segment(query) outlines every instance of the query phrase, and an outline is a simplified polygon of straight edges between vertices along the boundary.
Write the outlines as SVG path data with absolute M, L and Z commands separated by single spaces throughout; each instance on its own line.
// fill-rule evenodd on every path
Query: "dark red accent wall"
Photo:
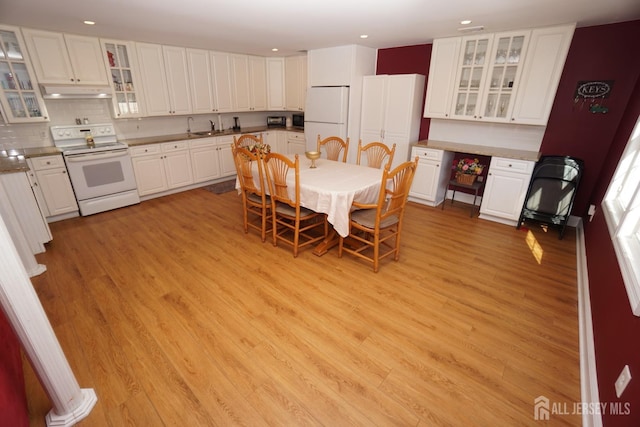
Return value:
M 616 416 L 606 412 L 603 418 L 604 427 L 640 426 L 640 381 L 636 381 L 640 376 L 640 318 L 632 314 L 629 302 L 609 233 L 600 205 L 619 160 L 640 113 L 640 67 L 635 67 L 636 86 L 629 92 L 629 103 L 625 108 L 617 131 L 612 139 L 610 148 L 601 167 L 601 172 L 590 200 L 598 209 L 592 222 L 585 222 L 585 235 L 595 348 L 600 396 L 601 402 L 630 402 L 632 413 L 628 416 Z M 623 367 L 628 364 L 630 368 L 632 380 L 620 400 L 616 397 L 614 384 Z M 636 40 L 640 38 L 640 34 L 636 34 Z
M 5 316 L 4 312 L 0 308 L 0 427 L 27 427 L 29 423 L 28 417 L 20 347 L 16 336 Z
M 634 89 L 640 68 L 640 49 L 629 42 L 640 39 L 640 21 L 633 21 L 624 23 L 576 29 L 570 48 L 540 151 L 545 155 L 569 155 L 581 158 L 585 161 L 585 170 L 574 204 L 573 215 L 584 216 L 588 208 L 590 195 L 598 183 L 603 163 L 608 153 Z M 589 104 L 573 103 L 577 82 L 584 80 L 614 80 L 613 89 L 609 98 L 603 101 L 609 112 L 605 114 L 596 114 L 589 112 Z
M 600 204 L 636 121 L 640 113 L 640 51 L 636 42 L 640 37 L 640 20 L 621 23 L 576 29 L 541 147 L 541 152 L 546 155 L 571 155 L 585 160 L 585 174 L 575 201 L 573 215 L 584 216 L 590 203 L 598 207 L 593 222 L 585 222 L 585 237 L 599 393 L 601 402 L 609 403 L 618 402 L 630 403 L 631 413 L 623 416 L 604 411 L 603 422 L 605 427 L 640 426 L 640 318 L 632 314 L 616 257 L 604 218 L 601 211 Z M 412 73 L 428 74 L 428 68 L 424 59 L 427 45 L 379 50 L 377 74 Z M 581 80 L 602 80 L 614 80 L 613 91 L 604 104 L 609 108 L 608 114 L 593 114 L 588 111 L 588 105 L 581 107 L 573 102 L 577 82 Z M 626 363 L 630 366 L 632 380 L 621 399 L 616 398 L 614 383 Z M 427 138 L 429 121 L 422 121 L 421 139 Z

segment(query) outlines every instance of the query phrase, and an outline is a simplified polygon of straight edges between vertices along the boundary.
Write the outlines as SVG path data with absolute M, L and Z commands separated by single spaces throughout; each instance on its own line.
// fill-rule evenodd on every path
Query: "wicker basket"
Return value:
M 477 175 L 475 174 L 468 174 L 458 173 L 456 176 L 456 181 L 461 184 L 467 185 L 471 185 L 475 182 Z

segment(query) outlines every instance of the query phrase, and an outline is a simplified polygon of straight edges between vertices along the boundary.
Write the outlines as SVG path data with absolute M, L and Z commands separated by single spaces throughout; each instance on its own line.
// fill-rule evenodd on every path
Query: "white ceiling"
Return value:
M 431 43 L 434 38 L 458 35 L 461 19 L 472 19 L 470 26 L 484 26 L 486 32 L 526 28 L 573 22 L 581 27 L 640 19 L 640 0 L 172 0 L 0 0 L 0 23 L 4 24 L 103 37 L 270 56 L 287 56 L 301 51 L 333 46 L 355 44 L 381 48 Z M 83 25 L 82 20 L 95 20 L 96 26 Z M 360 34 L 369 34 L 368 39 L 361 39 Z M 276 54 L 270 51 L 275 47 L 281 49 Z

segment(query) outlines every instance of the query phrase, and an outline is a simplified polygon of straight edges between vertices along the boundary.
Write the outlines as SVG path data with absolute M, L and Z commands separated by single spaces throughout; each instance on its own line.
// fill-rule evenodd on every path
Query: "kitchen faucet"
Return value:
M 193 117 L 189 116 L 187 119 L 187 133 L 189 134 L 191 133 L 190 122 L 191 121 L 193 121 Z

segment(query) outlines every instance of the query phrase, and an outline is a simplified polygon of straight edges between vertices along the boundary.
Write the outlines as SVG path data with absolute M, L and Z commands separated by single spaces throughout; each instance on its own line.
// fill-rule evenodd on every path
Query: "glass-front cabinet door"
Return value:
M 490 69 L 487 75 L 480 117 L 491 121 L 509 121 L 515 97 L 517 86 L 522 70 L 522 65 L 526 52 L 529 31 L 523 32 L 505 33 L 495 34 L 489 65 Z
M 2 106 L 2 111 L 6 121 L 11 123 L 40 122 L 49 120 L 44 102 L 39 92 L 35 75 L 26 56 L 26 52 L 23 48 L 24 44 L 18 29 L 14 27 L 0 26 L 0 102 Z
M 475 37 L 465 37 L 463 38 L 454 96 L 453 110 L 451 115 L 455 118 L 470 119 L 475 119 L 479 115 L 479 111 L 482 93 L 482 85 L 485 80 L 487 69 L 488 58 L 490 51 L 492 39 L 492 35 L 484 35 Z
M 115 118 L 139 117 L 142 116 L 141 106 L 142 106 L 141 94 L 137 82 L 135 63 L 135 51 L 130 43 L 121 41 L 107 40 L 102 39 L 101 42 L 103 52 L 110 77 L 110 82 L 113 92 L 112 100 Z

